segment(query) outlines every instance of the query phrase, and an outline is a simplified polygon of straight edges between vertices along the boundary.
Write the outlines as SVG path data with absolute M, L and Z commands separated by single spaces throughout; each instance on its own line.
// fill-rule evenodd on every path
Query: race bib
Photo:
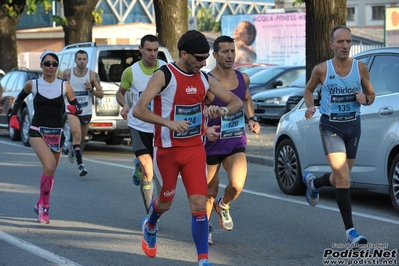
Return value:
M 75 93 L 74 91 L 75 97 L 76 99 L 81 106 L 82 107 L 84 107 L 88 106 L 89 100 L 90 100 L 89 93 L 88 91 L 76 91 Z
M 189 122 L 189 130 L 190 131 L 181 133 L 173 132 L 173 137 L 178 138 L 186 138 L 195 136 L 201 134 L 202 117 L 202 113 L 201 104 L 196 104 L 188 106 L 184 105 L 176 105 L 175 110 L 174 119 L 175 121 L 179 121 L 183 120 Z
M 357 105 L 356 96 L 355 94 L 348 94 L 346 95 L 331 95 L 330 98 L 330 116 L 329 120 L 333 122 L 343 122 L 352 121 L 356 119 L 356 109 Z
M 61 138 L 63 130 L 62 128 L 55 128 L 39 127 L 38 130 L 42 137 L 49 147 L 52 150 L 56 152 L 60 152 L 60 148 Z
M 242 108 L 240 111 L 233 115 L 232 115 L 225 117 L 221 117 L 221 127 L 220 134 L 221 132 L 220 139 L 222 139 L 240 137 L 243 135 L 245 124 L 244 114 L 244 110 Z

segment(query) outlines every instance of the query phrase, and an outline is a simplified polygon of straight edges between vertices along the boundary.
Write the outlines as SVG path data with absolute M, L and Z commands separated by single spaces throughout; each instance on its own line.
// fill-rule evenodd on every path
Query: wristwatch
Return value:
M 247 119 L 250 120 L 251 120 L 255 122 L 258 122 L 256 117 L 254 116 L 251 117 Z

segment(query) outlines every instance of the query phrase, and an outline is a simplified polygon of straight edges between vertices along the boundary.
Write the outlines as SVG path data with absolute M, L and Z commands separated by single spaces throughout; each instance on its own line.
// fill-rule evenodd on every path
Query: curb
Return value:
M 273 167 L 273 157 L 269 156 L 261 156 L 246 154 L 247 160 L 248 163 L 261 164 L 268 166 Z

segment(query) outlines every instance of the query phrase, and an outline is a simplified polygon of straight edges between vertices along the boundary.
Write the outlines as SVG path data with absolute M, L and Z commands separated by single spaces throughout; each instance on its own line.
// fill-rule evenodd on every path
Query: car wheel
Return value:
M 123 139 L 119 138 L 115 138 L 117 139 L 106 139 L 105 142 L 107 145 L 120 145 L 123 141 Z
M 395 210 L 399 212 L 399 154 L 397 154 L 392 163 L 390 167 L 389 178 L 389 193 L 391 200 L 393 206 Z
M 62 147 L 62 153 L 66 155 L 68 155 L 68 146 L 72 141 L 72 136 L 70 128 L 68 121 L 67 116 L 65 113 L 63 116 L 63 131 L 64 139 L 65 137 L 64 143 Z
M 275 154 L 274 166 L 277 182 L 281 190 L 286 194 L 292 195 L 305 194 L 305 186 L 302 181 L 302 175 L 299 158 L 294 143 L 289 139 L 285 139 L 278 144 Z
M 20 134 L 21 140 L 24 145 L 29 147 L 30 146 L 29 141 L 29 134 L 30 122 L 30 118 L 28 108 L 24 108 L 22 111 L 21 116 L 21 123 L 20 121 L 21 127 Z
M 8 128 L 9 136 L 12 141 L 19 141 L 21 139 L 20 134 L 20 130 L 18 130 L 14 129 L 9 126 Z

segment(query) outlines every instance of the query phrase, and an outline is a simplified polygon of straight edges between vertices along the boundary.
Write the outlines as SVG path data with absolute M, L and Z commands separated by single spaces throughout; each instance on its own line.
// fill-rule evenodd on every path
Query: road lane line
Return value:
M 304 205 L 310 205 L 304 200 L 297 200 L 274 195 L 265 193 L 257 192 L 252 190 L 246 189 L 241 190 L 246 193 L 260 196 L 278 200 L 294 203 Z M 375 215 L 359 212 L 353 211 L 352 214 L 353 215 L 357 216 L 376 220 L 393 224 L 398 225 L 399 225 L 399 220 L 395 220 L 393 219 L 381 217 Z M 332 211 L 339 212 L 339 209 L 334 207 L 330 207 L 322 204 L 318 204 L 317 206 L 312 208 L 319 208 Z M 220 187 L 224 188 L 228 185 L 220 184 L 219 185 Z
M 80 265 L 60 256 L 40 248 L 18 238 L 12 236 L 0 231 L 0 239 L 27 251 L 33 254 L 41 257 L 49 261 L 63 265 Z M 303 200 L 297 200 L 280 196 L 259 192 L 247 189 L 244 188 L 242 192 L 250 194 L 292 203 L 304 205 L 308 205 L 308 203 Z M 353 215 L 397 225 L 399 225 L 399 221 L 392 219 L 380 217 L 373 215 L 360 212 L 352 212 Z M 85 161 L 89 161 L 95 163 L 117 167 L 121 168 L 134 169 L 134 166 L 125 165 L 125 164 L 112 163 L 100 160 L 85 158 Z M 315 207 L 336 212 L 340 212 L 338 208 L 331 207 L 319 204 Z M 32 148 L 6 142 L 0 141 L 0 143 L 12 146 L 25 148 L 30 149 Z M 224 188 L 228 185 L 223 184 L 219 184 L 220 187 Z
M 50 252 L 32 244 L 21 239 L 15 237 L 4 232 L 0 231 L 0 240 L 1 240 L 28 252 L 34 255 L 42 258 L 50 262 L 55 263 L 58 265 L 69 265 L 80 266 L 82 265 L 76 263 L 56 254 Z

